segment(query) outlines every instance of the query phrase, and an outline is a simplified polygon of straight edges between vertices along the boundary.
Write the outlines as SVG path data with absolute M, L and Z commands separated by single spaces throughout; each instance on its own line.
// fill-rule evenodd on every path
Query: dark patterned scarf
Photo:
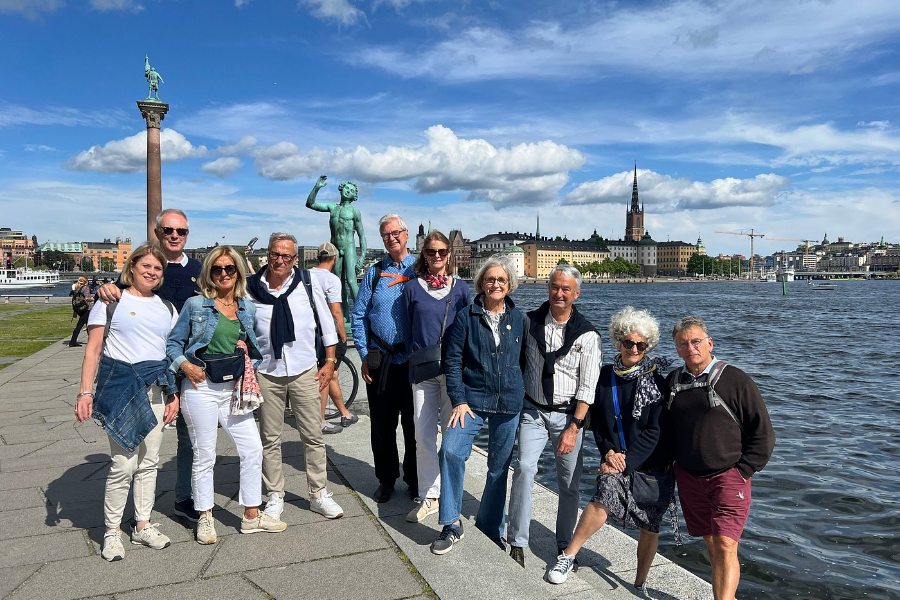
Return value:
M 616 355 L 613 367 L 615 374 L 624 379 L 630 380 L 639 378 L 632 414 L 633 418 L 639 418 L 644 407 L 660 401 L 662 396 L 653 378 L 653 371 L 662 371 L 666 369 L 672 364 L 673 360 L 665 357 L 649 358 L 644 356 L 639 363 L 629 368 L 622 366 L 621 355 Z

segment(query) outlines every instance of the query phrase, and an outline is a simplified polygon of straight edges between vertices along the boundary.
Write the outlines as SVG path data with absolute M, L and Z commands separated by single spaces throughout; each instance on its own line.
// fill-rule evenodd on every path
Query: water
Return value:
M 785 297 L 779 284 L 708 283 L 585 285 L 578 306 L 602 332 L 605 363 L 614 355 L 606 330 L 611 314 L 626 304 L 651 311 L 661 322 L 663 333 L 655 354 L 677 358 L 669 331 L 678 318 L 693 313 L 705 318 L 715 342 L 715 355 L 745 370 L 760 386 L 778 438 L 773 456 L 764 470 L 754 477 L 752 509 L 739 549 L 742 574 L 740 598 L 900 599 L 900 471 L 900 447 L 895 441 L 900 425 L 900 381 L 896 375 L 900 359 L 896 337 L 900 321 L 895 310 L 900 281 L 838 281 L 836 291 L 813 291 L 803 282 L 788 283 Z M 670 535 L 660 534 L 660 553 L 681 566 L 708 579 L 709 567 L 703 540 L 695 537 L 676 550 Z M 593 496 L 599 457 L 590 434 L 585 442 L 585 473 L 581 486 L 583 503 Z M 546 286 L 521 286 L 514 296 L 518 306 L 530 311 L 546 298 Z M 539 467 L 540 483 L 555 489 L 554 463 L 549 446 Z

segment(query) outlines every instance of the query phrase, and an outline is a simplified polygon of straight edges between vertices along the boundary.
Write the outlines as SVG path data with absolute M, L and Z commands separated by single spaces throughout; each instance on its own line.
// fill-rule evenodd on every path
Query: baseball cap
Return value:
M 317 256 L 321 258 L 328 258 L 337 256 L 337 249 L 331 242 L 326 242 L 318 246 Z

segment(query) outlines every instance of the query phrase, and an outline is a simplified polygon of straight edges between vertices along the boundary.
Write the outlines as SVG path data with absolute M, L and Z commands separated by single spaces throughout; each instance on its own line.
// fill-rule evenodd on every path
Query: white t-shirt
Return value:
M 323 290 L 328 304 L 337 303 L 342 303 L 342 287 L 340 279 L 329 270 L 316 267 L 310 269 L 310 273 L 317 279 L 320 286 Z
M 163 360 L 166 356 L 166 338 L 177 320 L 177 312 L 170 313 L 169 309 L 159 297 L 144 298 L 138 297 L 124 290 L 118 305 L 114 313 L 103 354 L 118 361 L 134 363 L 150 360 Z M 96 302 L 89 315 L 88 326 L 96 325 L 105 326 L 107 305 L 102 302 Z

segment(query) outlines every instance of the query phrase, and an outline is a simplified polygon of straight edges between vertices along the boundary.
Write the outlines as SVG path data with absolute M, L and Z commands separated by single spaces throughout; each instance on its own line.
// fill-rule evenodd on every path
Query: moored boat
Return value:
M 29 268 L 21 268 L 17 269 L 4 269 L 0 270 L 0 289 L 21 289 L 41 287 L 48 287 L 56 285 L 60 280 L 59 272 L 54 270 L 42 271 L 35 271 Z

